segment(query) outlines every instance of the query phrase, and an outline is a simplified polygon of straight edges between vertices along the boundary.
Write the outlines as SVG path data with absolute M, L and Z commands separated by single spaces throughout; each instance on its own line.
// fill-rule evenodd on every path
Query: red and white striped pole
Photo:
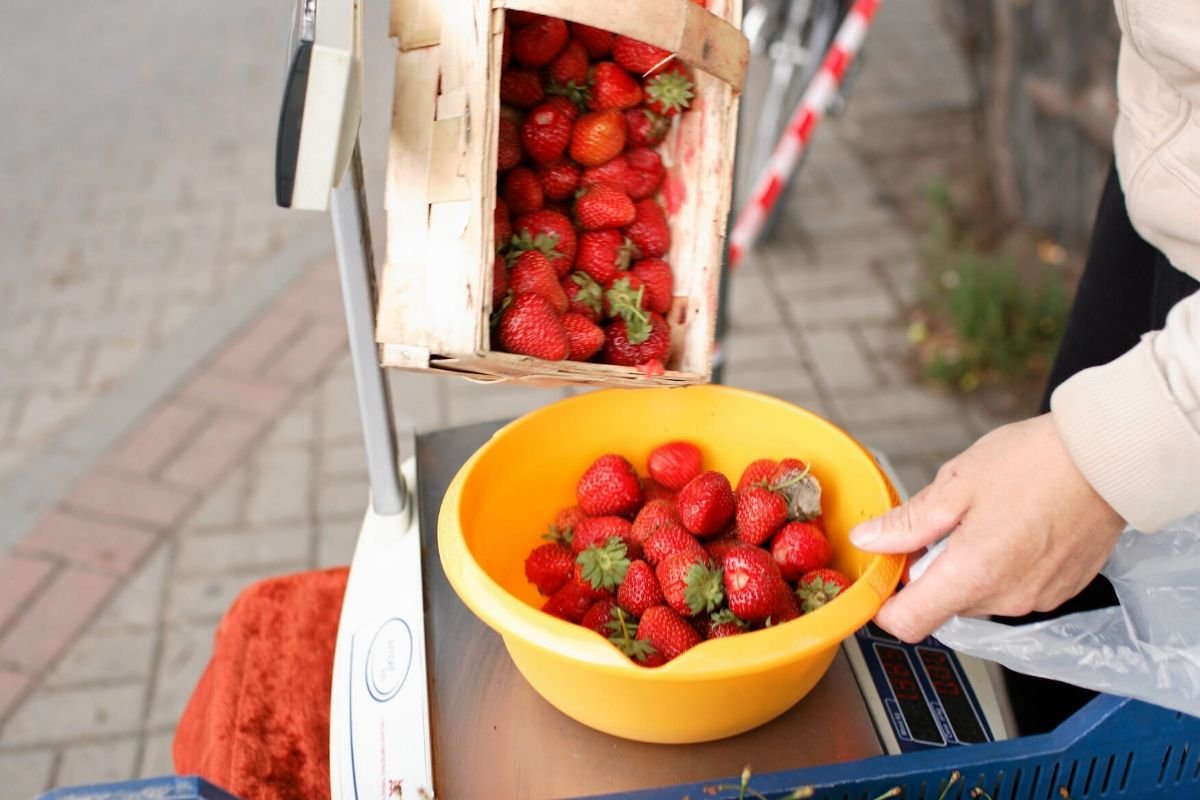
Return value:
M 825 114 L 849 67 L 858 53 L 882 0 L 857 0 L 843 22 L 820 68 L 802 97 L 772 155 L 758 179 L 748 201 L 740 212 L 730 234 L 729 265 L 731 270 L 737 268 L 746 252 L 751 249 L 772 209 L 793 174 L 814 130 Z

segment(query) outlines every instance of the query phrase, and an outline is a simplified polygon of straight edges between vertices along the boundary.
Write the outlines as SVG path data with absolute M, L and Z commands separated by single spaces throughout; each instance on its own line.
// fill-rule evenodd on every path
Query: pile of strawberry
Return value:
M 829 567 L 832 553 L 821 516 L 821 486 L 800 459 L 759 459 L 746 466 L 735 489 L 723 473 L 703 470 L 701 451 L 691 442 L 675 441 L 656 447 L 648 457 L 649 478 L 640 478 L 628 460 L 617 454 L 603 455 L 588 468 L 575 487 L 578 504 L 560 511 L 545 538 L 551 540 L 535 548 L 525 560 L 525 575 L 547 599 L 543 611 L 598 632 L 638 664 L 657 667 L 706 639 L 730 636 L 786 622 L 824 606 L 850 584 L 846 576 Z
M 668 319 L 675 283 L 670 265 L 664 260 L 671 243 L 666 211 L 656 198 L 667 172 L 656 147 L 666 138 L 672 118 L 689 107 L 693 96 L 694 74 L 669 52 L 611 32 L 527 12 L 507 11 L 503 44 L 499 130 L 493 306 L 494 348 L 548 360 L 597 361 L 658 372 L 671 354 Z

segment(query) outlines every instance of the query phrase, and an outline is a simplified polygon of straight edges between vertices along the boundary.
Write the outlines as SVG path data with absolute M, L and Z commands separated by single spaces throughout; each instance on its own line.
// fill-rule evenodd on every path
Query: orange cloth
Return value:
M 329 714 L 333 652 L 348 570 L 344 567 L 267 579 L 245 589 L 228 610 L 215 635 L 213 655 L 178 724 L 172 747 L 177 775 L 199 775 L 244 800 L 321 800 L 329 798 Z

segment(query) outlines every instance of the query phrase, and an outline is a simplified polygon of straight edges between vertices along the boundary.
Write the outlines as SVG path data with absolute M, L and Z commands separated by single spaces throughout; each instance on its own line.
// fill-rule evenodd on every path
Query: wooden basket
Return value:
M 741 0 L 710 0 L 711 13 L 688 0 L 393 0 L 390 31 L 398 46 L 386 189 L 387 248 L 378 288 L 377 338 L 384 366 L 456 374 L 481 380 L 515 380 L 537 384 L 674 385 L 705 383 L 711 376 L 718 282 L 730 198 L 737 115 L 737 98 L 749 56 L 746 40 L 735 26 L 740 20 Z M 668 211 L 673 241 L 668 259 L 674 269 L 676 295 L 671 313 L 673 354 L 664 374 L 650 376 L 634 368 L 579 362 L 553 362 L 489 350 L 500 66 L 505 7 L 536 12 L 629 35 L 675 53 L 696 70 L 697 98 L 660 148 L 673 192 Z

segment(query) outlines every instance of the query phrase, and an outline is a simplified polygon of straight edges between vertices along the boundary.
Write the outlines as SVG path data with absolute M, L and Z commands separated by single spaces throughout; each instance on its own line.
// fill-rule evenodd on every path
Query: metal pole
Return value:
M 360 148 L 356 140 L 351 161 L 339 185 L 333 189 L 330 204 L 336 250 L 366 454 L 373 507 L 377 514 L 385 516 L 400 514 L 407 509 L 406 487 L 398 469 L 397 449 L 390 402 L 390 392 L 383 370 L 380 366 L 374 332 L 375 306 L 373 257 L 366 202 Z

